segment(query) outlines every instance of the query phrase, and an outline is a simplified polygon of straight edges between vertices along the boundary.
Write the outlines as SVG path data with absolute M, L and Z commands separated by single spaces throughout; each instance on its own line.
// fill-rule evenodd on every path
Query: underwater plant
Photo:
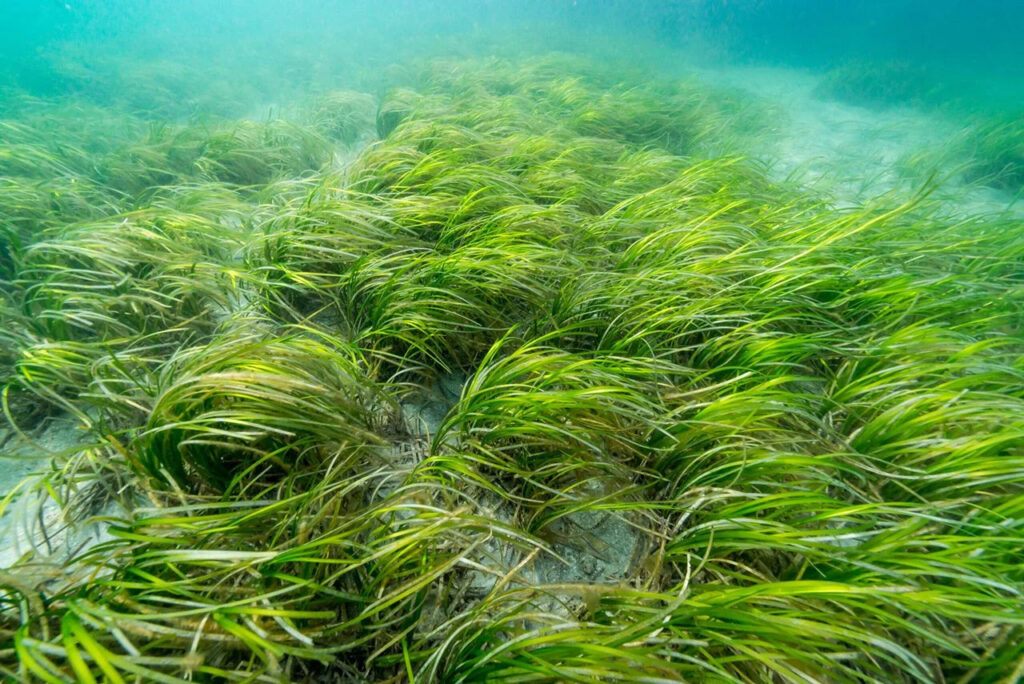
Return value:
M 335 91 L 318 99 L 310 115 L 311 126 L 326 138 L 351 146 L 368 135 L 373 129 L 378 108 L 374 98 L 370 94 L 353 91 Z
M 51 467 L 0 498 L 0 533 L 40 540 L 0 570 L 0 676 L 17 681 L 579 681 L 1009 681 L 1020 674 L 1024 604 L 1024 343 L 1023 236 L 1007 215 L 950 216 L 932 187 L 844 207 L 741 158 L 750 112 L 735 95 L 695 83 L 635 74 L 598 61 L 550 56 L 520 59 L 443 59 L 409 65 L 381 97 L 335 89 L 281 118 L 146 125 L 131 111 L 123 135 L 99 144 L 71 125 L 63 147 L 44 134 L 65 110 L 9 128 L 18 138 L 0 149 L 0 376 L 8 451 L 56 441 L 42 414 L 71 416 L 84 438 L 54 455 Z M 91 525 L 103 530 L 98 539 L 73 536 Z
M 1024 119 L 1020 115 L 1003 117 L 980 124 L 968 130 L 960 148 L 967 161 L 966 177 L 970 181 L 980 183 L 1017 194 L 1024 188 Z
M 824 75 L 814 91 L 818 96 L 827 97 L 848 103 L 872 107 L 913 106 L 933 107 L 950 105 L 957 90 L 931 70 L 903 61 L 851 61 L 836 67 Z

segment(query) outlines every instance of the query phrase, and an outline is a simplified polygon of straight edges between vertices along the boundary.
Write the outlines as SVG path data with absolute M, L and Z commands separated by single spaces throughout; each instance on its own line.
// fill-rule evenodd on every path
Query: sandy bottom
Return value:
M 753 146 L 750 154 L 770 167 L 774 178 L 795 180 L 809 187 L 822 189 L 841 203 L 861 203 L 888 192 L 914 192 L 925 182 L 931 169 L 925 164 L 919 167 L 917 175 L 906 173 L 906 162 L 914 157 L 939 160 L 965 125 L 943 115 L 911 107 L 896 107 L 879 110 L 835 101 L 814 95 L 821 74 L 793 69 L 761 67 L 729 67 L 697 70 L 698 77 L 711 83 L 749 93 L 760 99 L 777 114 L 777 125 Z M 1008 194 L 982 186 L 964 184 L 957 177 L 955 168 L 935 168 L 941 183 L 938 194 L 950 209 L 965 213 L 986 213 L 1010 211 L 1024 217 L 1024 206 Z
M 35 559 L 59 564 L 82 548 L 106 537 L 105 530 L 96 523 L 72 526 L 67 523 L 59 506 L 40 484 L 42 478 L 55 458 L 86 445 L 89 437 L 76 420 L 66 415 L 48 419 L 31 432 L 21 435 L 9 430 L 0 430 L 0 441 L 3 445 L 0 458 L 0 494 L 6 494 L 21 485 L 20 494 L 5 505 L 0 520 L 0 568 L 8 567 L 27 554 L 33 555 Z

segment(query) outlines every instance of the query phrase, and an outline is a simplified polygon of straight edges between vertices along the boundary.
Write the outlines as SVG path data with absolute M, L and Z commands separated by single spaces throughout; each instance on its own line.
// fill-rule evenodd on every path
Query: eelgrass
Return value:
M 938 107 L 950 105 L 956 91 L 948 81 L 948 76 L 906 61 L 891 60 L 885 61 L 855 60 L 837 66 L 826 73 L 816 88 L 816 94 L 857 105 L 880 108 L 898 106 Z
M 960 151 L 968 159 L 967 178 L 997 188 L 1004 189 L 1019 196 L 1024 189 L 1024 125 L 1020 115 L 997 118 L 984 122 L 967 131 Z
M 9 397 L 75 413 L 94 439 L 34 486 L 80 519 L 115 501 L 104 514 L 112 539 L 79 552 L 50 577 L 31 556 L 0 574 L 0 672 L 11 678 L 46 681 L 730 681 L 1009 681 L 1021 674 L 1024 514 L 1024 295 L 1019 274 L 1024 238 L 999 216 L 951 220 L 928 192 L 841 210 L 724 152 L 743 117 L 733 100 L 688 83 L 621 84 L 612 70 L 553 57 L 524 63 L 441 61 L 381 100 L 374 124 L 381 138 L 340 169 L 326 140 L 350 146 L 370 134 L 369 96 L 338 92 L 315 103 L 301 126 L 276 122 L 148 134 L 114 146 L 93 176 L 73 148 L 63 157 L 22 129 L 9 166 L 15 228 L 4 241 L 1 369 Z M 403 418 L 403 401 L 459 384 L 445 418 L 426 435 Z M 37 210 L 32 167 L 44 178 L 83 174 L 97 183 L 71 202 Z M 611 528 L 628 541 L 601 538 Z

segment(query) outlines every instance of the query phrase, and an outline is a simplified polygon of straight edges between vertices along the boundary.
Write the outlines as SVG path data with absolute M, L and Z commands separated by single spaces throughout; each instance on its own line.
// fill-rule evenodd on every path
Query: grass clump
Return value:
M 315 471 L 323 460 L 375 446 L 382 442 L 373 430 L 388 422 L 389 407 L 386 398 L 361 369 L 357 350 L 347 350 L 325 341 L 296 337 L 272 340 L 242 338 L 184 350 L 161 367 L 153 388 L 146 388 L 152 400 L 147 420 L 137 438 L 138 458 L 150 475 L 190 489 L 196 483 L 222 491 L 247 489 L 251 482 L 295 471 Z
M 1024 189 L 1024 121 L 1019 115 L 985 122 L 969 130 L 963 144 L 963 149 L 968 162 L 966 176 L 969 181 L 982 183 L 986 185 L 1018 194 Z
M 1007 200 L 1015 200 L 1024 185 L 1024 126 L 1019 115 L 991 114 L 975 117 L 969 124 L 949 135 L 940 148 L 926 148 L 901 160 L 902 171 L 910 178 L 934 169 L 945 170 L 946 174 L 962 183 L 983 187 L 1007 195 Z
M 310 115 L 312 127 L 327 138 L 350 146 L 363 138 L 373 129 L 378 108 L 374 98 L 368 94 L 352 91 L 336 91 L 326 95 L 319 99 Z
M 53 556 L 31 552 L 0 574 L 0 672 L 13 679 L 120 681 L 637 681 L 999 681 L 1019 676 L 1024 577 L 1020 569 L 1024 388 L 1020 269 L 1024 238 L 1002 216 L 952 219 L 928 186 L 912 198 L 840 208 L 735 156 L 747 114 L 734 97 L 686 83 L 623 78 L 599 64 L 552 56 L 533 60 L 444 60 L 414 69 L 373 108 L 371 96 L 338 91 L 312 103 L 295 121 L 140 128 L 88 155 L 85 133 L 64 155 L 26 128 L 7 169 L 14 219 L 3 255 L 0 368 L 7 393 L 76 417 L 90 437 L 0 504 L 45 500 L 73 526 L 102 520 L 105 541 L 74 549 L 51 578 L 36 571 Z M 41 175 L 89 180 L 66 204 L 46 205 L 32 191 L 41 180 L 26 159 L 47 164 Z M 33 434 L 30 411 L 5 402 L 5 414 Z M 379 137 L 338 165 L 375 125 Z
M 877 108 L 900 106 L 934 107 L 949 104 L 955 93 L 951 87 L 930 70 L 906 62 L 894 61 L 881 62 L 863 61 L 852 61 L 834 68 L 823 77 L 816 88 L 816 94 L 848 103 Z

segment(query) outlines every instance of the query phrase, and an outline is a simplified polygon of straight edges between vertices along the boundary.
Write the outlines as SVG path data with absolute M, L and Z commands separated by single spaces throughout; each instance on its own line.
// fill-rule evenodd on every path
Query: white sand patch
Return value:
M 965 124 L 947 116 L 912 107 L 868 108 L 835 101 L 814 94 L 821 74 L 789 68 L 732 66 L 723 68 L 698 70 L 698 75 L 709 83 L 747 92 L 761 99 L 780 114 L 777 127 L 754 144 L 751 155 L 770 166 L 773 178 L 796 180 L 814 190 L 824 191 L 840 204 L 858 204 L 892 191 L 913 192 L 927 180 L 927 166 L 920 167 L 922 174 L 908 173 L 906 160 L 921 156 L 937 160 L 942 158 L 953 139 L 962 132 Z M 1009 209 L 1024 216 L 1024 207 L 1012 205 L 1013 198 L 1006 193 L 980 186 L 963 184 L 957 177 L 954 161 L 950 161 L 948 168 L 937 168 L 941 181 L 940 196 L 952 208 L 963 214 L 1000 212 Z
M 60 462 L 60 456 L 88 445 L 89 437 L 77 420 L 66 415 L 50 418 L 25 438 L 8 434 L 5 445 L 0 453 L 0 494 L 14 493 L 0 515 L 0 569 L 9 567 L 19 561 L 30 562 L 34 567 L 40 564 L 59 566 L 76 553 L 108 538 L 105 525 L 91 520 L 81 522 L 71 521 L 42 484 L 52 464 Z M 112 509 L 95 512 L 102 515 L 117 512 Z

